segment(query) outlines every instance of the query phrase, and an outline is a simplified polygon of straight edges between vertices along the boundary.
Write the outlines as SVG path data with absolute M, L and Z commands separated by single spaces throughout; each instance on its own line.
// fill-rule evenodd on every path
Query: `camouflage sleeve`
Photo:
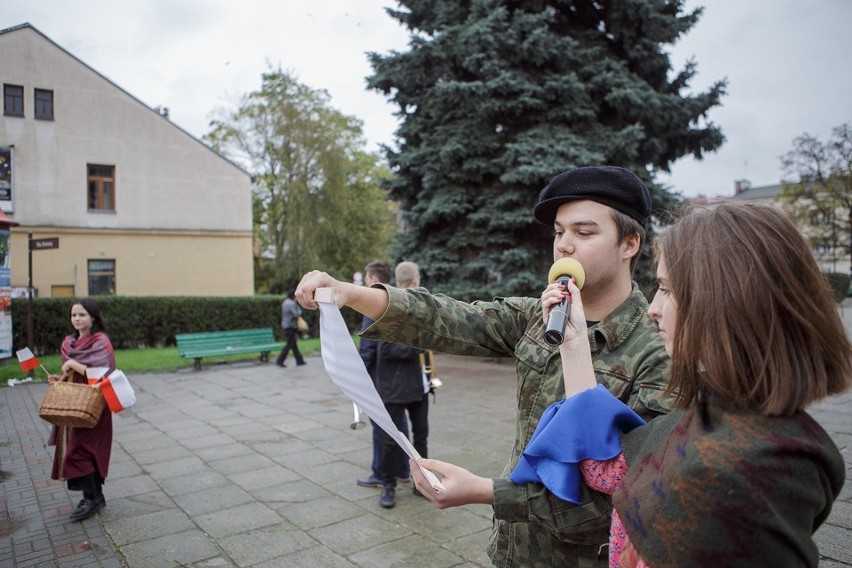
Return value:
M 441 294 L 433 295 L 423 288 L 401 290 L 391 286 L 385 286 L 389 296 L 389 304 L 385 313 L 371 326 L 361 333 L 361 337 L 369 339 L 382 339 L 429 350 L 467 356 L 492 357 L 513 357 L 516 344 L 523 333 L 529 319 L 527 299 L 521 298 L 496 299 L 489 302 L 466 303 Z
M 560 540 L 578 543 L 590 538 L 592 542 L 606 542 L 612 509 L 609 499 L 606 495 L 592 491 L 584 486 L 583 491 L 582 504 L 578 505 L 557 499 L 544 485 L 538 483 L 516 484 L 506 478 L 494 479 L 494 518 L 510 522 L 534 522 L 554 532 Z
M 629 391 L 628 399 L 624 402 L 647 422 L 659 416 L 667 414 L 673 410 L 676 398 L 675 394 L 663 395 L 668 385 L 670 374 L 670 359 L 661 345 L 659 350 L 652 352 L 639 368 L 632 386 Z

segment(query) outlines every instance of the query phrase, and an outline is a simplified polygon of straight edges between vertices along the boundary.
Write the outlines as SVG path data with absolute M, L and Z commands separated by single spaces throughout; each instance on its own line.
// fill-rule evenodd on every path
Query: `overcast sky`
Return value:
M 396 122 L 391 105 L 380 94 L 365 90 L 365 77 L 371 73 L 365 53 L 406 49 L 407 37 L 403 28 L 383 10 L 397 5 L 394 0 L 148 0 L 141 2 L 105 0 L 0 0 L 0 29 L 28 22 L 61 46 L 149 106 L 168 106 L 172 121 L 198 138 L 206 132 L 213 109 L 232 106 L 237 95 L 257 89 L 268 63 L 294 73 L 302 83 L 329 91 L 334 108 L 362 119 L 369 148 L 376 151 L 380 143 L 392 144 Z M 776 183 L 782 178 L 779 156 L 791 149 L 792 139 L 805 131 L 827 141 L 833 127 L 852 120 L 852 74 L 848 60 L 852 54 L 852 0 L 688 0 L 687 8 L 706 5 L 702 19 L 672 51 L 673 63 L 678 70 L 687 58 L 695 57 L 699 69 L 691 87 L 700 91 L 718 79 L 728 78 L 728 94 L 709 117 L 722 128 L 727 140 L 722 149 L 700 161 L 685 157 L 675 164 L 671 175 L 659 179 L 681 194 L 731 195 L 735 179 L 746 178 L 757 186 Z

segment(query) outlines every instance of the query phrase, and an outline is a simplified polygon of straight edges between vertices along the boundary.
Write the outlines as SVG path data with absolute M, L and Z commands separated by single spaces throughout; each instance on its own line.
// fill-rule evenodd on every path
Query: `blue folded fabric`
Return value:
M 579 462 L 584 459 L 603 461 L 617 456 L 621 452 L 620 435 L 646 423 L 634 411 L 614 397 L 604 386 L 599 385 L 551 405 L 546 409 L 517 466 L 510 475 L 510 479 L 517 484 L 532 482 L 542 483 L 554 494 L 562 500 L 580 504 L 583 480 Z

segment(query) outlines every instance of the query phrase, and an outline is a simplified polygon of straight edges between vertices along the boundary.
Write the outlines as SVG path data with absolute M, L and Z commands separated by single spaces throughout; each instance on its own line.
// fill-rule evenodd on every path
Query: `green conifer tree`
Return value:
M 385 93 L 398 108 L 397 148 L 385 148 L 394 175 L 389 193 L 400 205 L 404 228 L 396 255 L 419 262 L 429 288 L 463 298 L 534 294 L 539 292 L 553 256 L 549 244 L 553 229 L 536 224 L 530 213 L 539 191 L 555 175 L 574 166 L 610 164 L 629 168 L 652 184 L 657 212 L 675 207 L 678 197 L 653 184 L 655 172 L 666 171 L 676 159 L 717 149 L 724 139 L 719 128 L 707 119 L 707 112 L 718 104 L 726 86 L 722 80 L 698 95 L 685 93 L 696 68 L 692 60 L 675 74 L 666 49 L 697 22 L 701 10 L 684 14 L 681 0 L 429 0 L 404 0 L 388 13 L 411 31 L 408 51 L 369 55 L 373 71 L 368 86 Z

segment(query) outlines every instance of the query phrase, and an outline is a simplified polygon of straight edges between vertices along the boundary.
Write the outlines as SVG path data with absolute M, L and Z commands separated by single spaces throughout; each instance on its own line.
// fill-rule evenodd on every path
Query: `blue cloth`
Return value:
M 646 423 L 634 411 L 614 397 L 602 384 L 547 407 L 518 463 L 509 478 L 516 484 L 534 482 L 544 484 L 552 493 L 564 501 L 580 504 L 583 479 L 579 463 L 586 458 L 601 461 L 612 459 L 621 452 L 620 435 Z

